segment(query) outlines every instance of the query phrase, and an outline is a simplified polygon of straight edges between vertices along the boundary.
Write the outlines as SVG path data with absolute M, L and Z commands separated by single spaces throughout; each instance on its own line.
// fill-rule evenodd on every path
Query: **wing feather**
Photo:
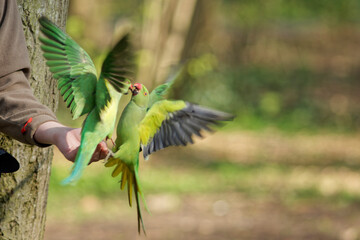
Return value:
M 155 103 L 147 113 L 145 117 L 140 124 L 140 128 L 139 129 L 144 158 L 147 159 L 150 154 L 164 148 L 171 146 L 186 146 L 188 143 L 193 144 L 193 139 L 192 138 L 194 134 L 202 138 L 201 130 L 212 131 L 211 125 L 216 125 L 223 121 L 228 121 L 234 118 L 232 115 L 223 112 L 210 109 L 183 101 L 174 101 L 162 100 Z
M 182 72 L 184 68 L 183 65 L 179 65 L 171 68 L 169 73 L 164 83 L 158 86 L 154 89 L 151 92 L 149 96 L 149 101 L 148 108 L 151 108 L 153 104 L 157 102 L 165 99 L 166 95 L 168 95 L 169 91 L 169 90 L 174 82 L 180 77 Z
M 58 80 L 58 88 L 68 108 L 69 106 L 74 120 L 75 119 L 91 111 L 95 105 L 95 97 L 94 97 L 97 79 L 96 75 L 97 75 L 93 62 L 86 52 L 69 36 L 48 19 L 42 16 L 39 20 L 41 26 L 40 29 L 44 36 L 39 38 L 42 44 L 41 49 L 43 50 L 47 65 L 52 73 L 54 78 Z
M 101 72 L 101 76 L 108 80 L 113 87 L 118 91 L 122 93 L 126 93 L 129 89 L 130 83 L 129 79 L 133 78 L 134 60 L 133 53 L 129 39 L 131 34 L 127 33 L 122 37 L 109 53 L 103 63 Z

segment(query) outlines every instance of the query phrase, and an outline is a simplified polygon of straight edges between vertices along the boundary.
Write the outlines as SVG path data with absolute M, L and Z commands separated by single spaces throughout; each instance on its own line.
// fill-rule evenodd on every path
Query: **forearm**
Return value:
M 0 77 L 0 131 L 24 143 L 33 145 L 46 146 L 38 143 L 33 139 L 36 129 L 43 123 L 50 121 L 57 121 L 55 115 L 47 107 L 43 105 L 35 98 L 25 75 L 21 70 L 2 77 Z
M 34 140 L 39 143 L 42 144 L 48 144 L 50 145 L 55 144 L 59 141 L 60 135 L 59 137 L 59 133 L 65 129 L 69 129 L 66 127 L 58 122 L 53 121 L 49 121 L 40 125 L 36 130 L 34 136 Z
M 42 124 L 38 127 L 34 135 L 34 139 L 37 143 L 42 144 L 49 144 L 57 146 L 57 147 L 68 160 L 74 161 L 80 142 L 80 135 L 81 129 L 77 128 L 71 128 L 63 125 L 58 122 L 53 121 L 49 121 Z
M 38 127 L 35 133 L 34 137 L 35 141 L 44 144 L 52 144 L 57 146 L 60 151 L 68 160 L 73 161 L 75 160 L 78 149 L 80 145 L 81 135 L 81 128 L 73 128 L 67 127 L 57 122 L 50 121 L 42 124 Z M 97 161 L 100 159 L 105 158 L 108 153 L 108 150 L 105 142 L 101 142 L 98 146 L 91 161 Z

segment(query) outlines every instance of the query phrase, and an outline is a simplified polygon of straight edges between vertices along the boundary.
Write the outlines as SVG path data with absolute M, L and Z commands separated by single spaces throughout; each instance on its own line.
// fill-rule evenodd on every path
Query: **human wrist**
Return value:
M 35 132 L 34 136 L 34 140 L 39 143 L 44 144 L 55 144 L 58 142 L 59 134 L 63 128 L 67 128 L 66 127 L 58 122 L 54 121 L 47 121 L 49 122 L 45 122 L 40 125 L 39 126 Z

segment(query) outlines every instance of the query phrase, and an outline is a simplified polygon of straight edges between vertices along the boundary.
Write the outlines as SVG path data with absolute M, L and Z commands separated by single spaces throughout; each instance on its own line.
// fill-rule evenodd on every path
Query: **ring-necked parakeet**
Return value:
M 131 100 L 125 108 L 120 118 L 117 128 L 117 137 L 113 151 L 114 155 L 109 159 L 105 165 L 107 167 L 116 166 L 111 175 L 115 177 L 121 173 L 121 190 L 127 185 L 128 193 L 129 205 L 132 206 L 132 192 L 134 191 L 137 206 L 138 230 L 140 234 L 140 223 L 145 234 L 145 231 L 139 203 L 140 196 L 143 200 L 144 204 L 147 210 L 145 201 L 141 189 L 138 170 L 139 164 L 139 152 L 142 150 L 144 158 L 147 159 L 149 155 L 161 149 L 171 146 L 187 145 L 187 143 L 193 143 L 192 138 L 194 134 L 201 137 L 201 130 L 211 131 L 209 125 L 215 125 L 222 121 L 227 121 L 233 119 L 232 115 L 222 112 L 213 110 L 180 100 L 174 101 L 164 99 L 164 96 L 168 89 L 171 83 L 166 83 L 159 86 L 155 89 L 150 94 L 144 85 L 137 83 L 131 86 L 132 96 Z
M 71 174 L 63 183 L 69 183 L 79 179 L 83 170 L 88 164 L 98 144 L 107 137 L 111 137 L 113 131 L 115 127 L 119 101 L 122 95 L 129 91 L 130 81 L 126 78 L 130 75 L 131 57 L 128 41 L 129 36 L 125 34 L 110 52 L 103 63 L 100 76 L 97 78 L 97 73 L 93 63 L 89 56 L 75 41 L 59 28 L 45 17 L 41 17 L 39 20 L 41 27 L 40 29 L 44 36 L 39 38 L 42 43 L 41 49 L 54 78 L 58 80 L 58 88 L 72 114 L 73 120 L 85 114 L 88 114 L 83 124 L 81 135 L 81 144 L 77 153 Z

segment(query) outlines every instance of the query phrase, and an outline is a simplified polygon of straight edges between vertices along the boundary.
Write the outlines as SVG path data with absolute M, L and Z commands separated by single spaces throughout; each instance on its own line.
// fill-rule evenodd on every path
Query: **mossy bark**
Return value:
M 12 154 L 15 158 L 19 160 L 21 166 L 20 170 L 12 174 L 2 174 L 0 181 L 0 239 L 4 240 L 43 239 L 45 226 L 48 186 L 50 174 L 51 162 L 53 155 L 52 147 L 46 148 L 41 148 L 20 143 L 4 135 L 0 134 L 0 146 Z M 19 11 L 21 15 L 31 63 L 32 67 L 31 71 L 30 84 L 33 89 L 35 96 L 44 104 L 54 111 L 56 110 L 58 102 L 58 94 L 55 80 L 51 78 L 50 74 L 46 67 L 40 48 L 38 39 L 39 31 L 39 25 L 37 19 L 41 16 L 45 15 L 51 19 L 58 25 L 64 27 L 66 20 L 68 8 L 68 0 L 17 0 Z

